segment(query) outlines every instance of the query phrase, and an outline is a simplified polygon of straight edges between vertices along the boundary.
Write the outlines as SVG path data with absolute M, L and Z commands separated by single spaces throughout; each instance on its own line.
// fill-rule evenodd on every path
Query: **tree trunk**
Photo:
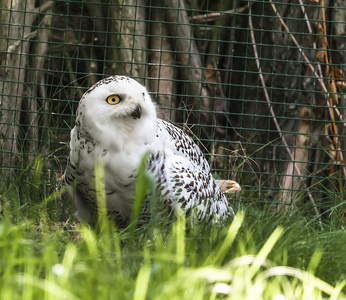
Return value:
M 114 0 L 114 4 L 110 8 L 112 18 L 111 23 L 111 45 L 113 48 L 112 58 L 114 62 L 113 67 L 113 73 L 120 75 L 130 75 L 143 83 L 146 73 L 146 52 L 145 50 L 147 45 L 146 34 L 146 19 L 145 0 L 132 0 L 126 1 L 118 0 Z
M 6 10 L 11 3 L 1 2 L 3 10 L 1 16 L 1 22 L 7 25 L 1 26 L 2 30 L 1 35 L 8 37 L 8 42 L 2 38 L 1 48 L 7 55 L 2 58 L 4 67 L 3 71 L 0 75 L 3 83 L 0 87 L 0 104 L 2 112 L 1 117 L 0 130 L 2 138 L 1 143 L 2 154 L 0 159 L 2 166 L 8 167 L 9 169 L 14 168 L 17 164 L 22 152 L 34 154 L 38 148 L 38 144 L 41 138 L 39 131 L 39 112 L 37 100 L 38 93 L 40 93 L 42 98 L 46 98 L 44 86 L 42 80 L 43 65 L 48 47 L 47 41 L 49 36 L 51 15 L 45 16 L 38 27 L 37 31 L 33 31 L 33 25 L 38 15 L 38 12 L 43 13 L 51 9 L 54 1 L 48 1 L 38 8 L 35 8 L 35 1 L 32 0 L 12 2 L 11 13 Z M 30 39 L 37 37 L 37 42 L 41 44 L 35 53 L 37 57 L 34 65 L 35 73 L 28 69 L 31 64 L 29 59 L 30 55 Z
M 171 48 L 172 39 L 168 37 L 168 33 L 167 26 L 163 25 L 164 15 L 161 8 L 155 8 L 155 6 L 160 6 L 161 1 L 155 0 L 157 1 L 152 1 L 151 16 L 150 34 L 149 49 L 150 50 L 149 57 L 148 76 L 149 74 L 149 89 L 153 98 L 158 103 L 158 117 L 167 121 L 174 122 L 177 104 L 176 94 L 177 86 L 174 82 L 174 61 L 173 52 Z
M 176 46 L 175 51 L 178 66 L 179 76 L 178 80 L 182 83 L 184 88 L 181 93 L 183 100 L 183 104 L 187 109 L 186 122 L 192 124 L 203 124 L 204 126 L 199 127 L 201 133 L 197 133 L 200 138 L 210 139 L 212 135 L 210 127 L 213 123 L 213 119 L 210 113 L 213 106 L 213 102 L 210 98 L 210 94 L 204 84 L 205 80 L 201 55 L 196 45 L 192 27 L 190 25 L 190 19 L 187 14 L 184 1 L 178 0 L 165 0 L 165 11 L 166 21 L 169 22 L 169 30 L 170 36 L 175 38 L 175 42 Z
M 2 111 L 0 129 L 1 134 L 3 138 L 1 142 L 2 156 L 1 165 L 9 168 L 16 165 L 16 160 L 19 154 L 19 148 L 20 134 L 19 130 L 20 110 L 22 107 L 23 99 L 28 96 L 28 92 L 24 87 L 27 58 L 29 44 L 28 40 L 34 35 L 31 31 L 32 19 L 32 14 L 26 12 L 26 10 L 30 11 L 34 10 L 34 0 L 29 1 L 3 2 L 1 3 L 4 10 L 1 15 L 1 22 L 8 25 L 2 26 L 2 37 L 8 37 L 8 43 L 4 42 L 1 46 L 3 51 L 8 54 L 4 58 L 4 72 L 2 76 L 3 83 L 0 89 L 1 96 L 0 103 Z M 12 3 L 15 7 L 9 7 Z M 18 26 L 20 24 L 23 26 Z

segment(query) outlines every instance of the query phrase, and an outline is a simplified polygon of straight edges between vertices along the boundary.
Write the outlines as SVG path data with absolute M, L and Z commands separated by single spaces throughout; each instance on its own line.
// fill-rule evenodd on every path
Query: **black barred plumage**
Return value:
M 97 207 L 94 170 L 96 161 L 102 162 L 104 168 L 105 178 L 104 178 L 107 209 L 117 223 L 122 226 L 127 225 L 130 219 L 136 179 L 139 163 L 146 152 L 151 152 L 147 165 L 147 172 L 151 174 L 155 181 L 160 204 L 166 208 L 168 213 L 183 209 L 192 221 L 206 218 L 214 220 L 224 219 L 234 214 L 233 210 L 212 175 L 208 163 L 201 150 L 190 137 L 179 128 L 156 117 L 156 109 L 146 89 L 136 81 L 126 76 L 112 76 L 99 81 L 84 94 L 79 104 L 77 111 L 76 125 L 71 132 L 70 154 L 65 174 L 65 179 L 69 194 L 76 204 L 77 216 L 80 220 L 92 223 L 97 215 Z M 117 95 L 120 100 L 115 106 L 106 101 L 107 97 Z M 146 207 L 146 214 L 150 210 Z

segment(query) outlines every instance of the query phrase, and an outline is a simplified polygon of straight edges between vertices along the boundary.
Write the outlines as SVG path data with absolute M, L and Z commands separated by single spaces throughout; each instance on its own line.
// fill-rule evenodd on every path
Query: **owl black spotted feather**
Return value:
M 233 215 L 233 210 L 211 173 L 210 168 L 200 149 L 189 136 L 176 126 L 157 118 L 156 109 L 145 87 L 141 85 L 136 81 L 126 76 L 112 76 L 99 81 L 86 92 L 81 99 L 78 107 L 75 127 L 71 130 L 70 151 L 67 167 L 65 173 L 65 181 L 68 188 L 68 192 L 75 204 L 77 217 L 82 221 L 92 223 L 97 215 L 97 205 L 94 178 L 95 161 L 100 161 L 104 167 L 104 172 L 106 203 L 107 210 L 114 218 L 118 224 L 126 225 L 130 220 L 135 188 L 137 171 L 142 158 L 146 152 L 150 153 L 147 165 L 147 172 L 153 176 L 158 194 L 159 203 L 170 211 L 182 210 L 194 220 L 201 220 L 207 217 L 214 220 L 224 219 Z M 233 188 L 240 190 L 240 186 L 232 181 Z

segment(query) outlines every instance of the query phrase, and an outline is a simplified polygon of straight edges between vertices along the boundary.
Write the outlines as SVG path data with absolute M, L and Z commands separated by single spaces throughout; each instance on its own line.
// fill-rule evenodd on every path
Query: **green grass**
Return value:
M 0 299 L 184 299 L 342 299 L 346 290 L 346 233 L 342 226 L 336 228 L 325 220 L 321 231 L 318 221 L 299 215 L 291 216 L 273 213 L 270 208 L 259 209 L 244 207 L 238 211 L 236 219 L 217 226 L 204 223 L 191 227 L 186 225 L 186 220 L 182 216 L 169 225 L 154 221 L 148 228 L 137 229 L 133 227 L 120 231 L 106 221 L 97 231 L 78 223 L 73 217 L 72 206 L 68 200 L 59 197 L 63 191 L 62 187 L 55 189 L 57 182 L 45 180 L 41 159 L 37 159 L 32 172 L 29 168 L 1 185 L 0 212 Z

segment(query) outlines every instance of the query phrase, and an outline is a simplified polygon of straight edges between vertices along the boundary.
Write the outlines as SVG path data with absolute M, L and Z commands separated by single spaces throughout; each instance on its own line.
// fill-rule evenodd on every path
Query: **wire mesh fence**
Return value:
M 14 170 L 26 168 L 38 153 L 49 158 L 46 167 L 49 176 L 59 176 L 63 170 L 68 147 L 69 132 L 74 123 L 74 116 L 78 102 L 85 90 L 100 79 L 115 74 L 131 76 L 147 86 L 158 107 L 158 116 L 180 126 L 192 135 L 205 153 L 217 177 L 224 179 L 235 179 L 242 184 L 241 200 L 259 199 L 279 204 L 306 203 L 313 209 L 327 209 L 343 202 L 345 181 L 345 105 L 346 11 L 342 0 L 245 1 L 233 0 L 202 1 L 186 0 L 102 0 L 75 1 L 14 0 L 0 2 L 1 39 L 0 96 L 1 170 L 4 178 Z

